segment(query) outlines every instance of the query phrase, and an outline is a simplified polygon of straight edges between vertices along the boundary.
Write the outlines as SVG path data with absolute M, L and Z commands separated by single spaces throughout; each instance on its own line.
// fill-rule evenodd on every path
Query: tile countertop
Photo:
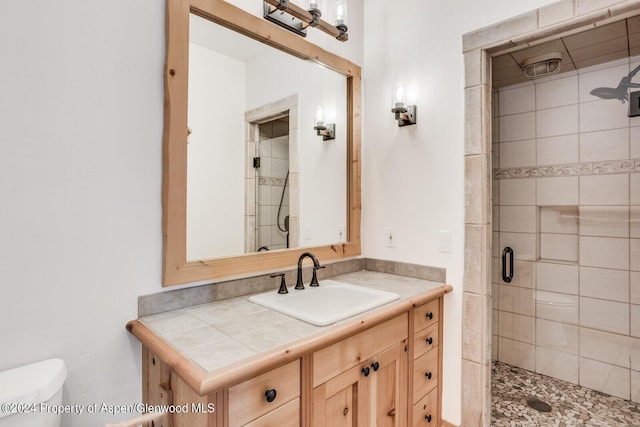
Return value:
M 363 270 L 331 277 L 330 279 L 397 293 L 400 299 L 377 308 L 327 326 L 319 327 L 260 306 L 248 300 L 249 295 L 214 302 L 142 317 L 137 320 L 152 333 L 150 338 L 134 331 L 136 321 L 130 322 L 128 328 L 143 344 L 148 345 L 153 341 L 158 349 L 168 345 L 172 354 L 178 354 L 202 369 L 200 380 L 222 372 L 233 364 L 237 368 L 244 360 L 248 365 L 266 353 L 275 352 L 294 356 L 288 346 L 311 341 L 335 331 L 350 329 L 366 323 L 367 327 L 376 324 L 365 320 L 373 317 L 387 320 L 384 315 L 388 310 L 389 318 L 398 313 L 391 308 L 402 308 L 405 312 L 407 303 L 416 303 L 415 298 L 431 291 L 439 291 L 429 300 L 451 291 L 451 287 L 442 283 L 384 273 Z M 195 379 L 190 383 L 201 395 L 210 392 L 216 381 L 210 381 L 210 387 L 204 386 L 202 381 Z M 182 363 L 173 363 L 178 367 Z

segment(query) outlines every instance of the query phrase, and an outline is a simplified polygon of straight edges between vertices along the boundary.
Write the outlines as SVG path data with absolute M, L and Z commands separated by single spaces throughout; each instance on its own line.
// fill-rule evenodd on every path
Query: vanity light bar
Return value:
M 348 41 L 348 27 L 339 21 L 337 26 L 335 26 L 320 18 L 320 11 L 314 8 L 315 14 L 296 5 L 288 0 L 264 0 L 264 18 L 304 37 L 306 36 L 306 30 L 309 26 L 317 28 L 340 41 Z

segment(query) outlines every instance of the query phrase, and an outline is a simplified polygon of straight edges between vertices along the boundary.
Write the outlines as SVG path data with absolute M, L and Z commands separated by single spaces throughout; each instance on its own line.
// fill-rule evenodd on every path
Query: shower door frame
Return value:
M 492 230 L 492 81 L 491 58 L 509 52 L 595 27 L 615 22 L 640 14 L 640 0 L 613 0 L 597 2 L 590 0 L 562 0 L 496 24 L 463 35 L 465 117 L 464 163 L 465 167 L 465 242 L 462 324 L 462 358 L 461 375 L 463 379 L 461 402 L 463 427 L 489 427 L 491 419 L 491 302 L 492 256 L 491 246 Z

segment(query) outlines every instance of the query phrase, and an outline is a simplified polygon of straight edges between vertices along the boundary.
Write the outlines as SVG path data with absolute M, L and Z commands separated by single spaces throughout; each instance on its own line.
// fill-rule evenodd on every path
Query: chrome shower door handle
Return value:
M 514 253 L 512 247 L 505 247 L 502 254 L 502 280 L 507 283 L 510 283 L 512 280 L 514 272 Z M 507 276 L 507 255 L 509 255 L 509 273 Z

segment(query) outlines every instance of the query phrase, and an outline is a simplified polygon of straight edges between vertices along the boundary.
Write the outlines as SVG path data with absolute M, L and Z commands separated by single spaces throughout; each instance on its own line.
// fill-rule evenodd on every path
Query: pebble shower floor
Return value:
M 629 426 L 640 427 L 640 405 L 615 397 L 570 383 L 498 362 L 494 362 L 492 372 L 492 406 L 491 427 L 549 427 L 598 426 L 608 427 Z M 543 401 L 552 407 L 549 412 L 541 412 L 532 408 L 526 403 L 531 400 Z

